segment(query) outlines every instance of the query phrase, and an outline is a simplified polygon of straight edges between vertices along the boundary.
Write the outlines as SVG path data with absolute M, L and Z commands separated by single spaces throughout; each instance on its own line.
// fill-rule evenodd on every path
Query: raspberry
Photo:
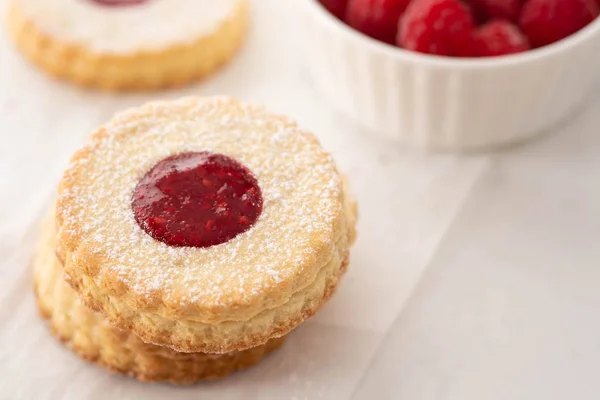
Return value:
M 320 3 L 330 12 L 338 18 L 343 20 L 345 16 L 347 7 L 348 0 L 320 0 Z
M 138 183 L 132 196 L 132 207 L 136 221 L 143 230 L 155 239 L 171 246 L 209 247 L 227 242 L 247 230 L 256 222 L 262 211 L 263 203 L 262 194 L 257 181 L 250 171 L 236 161 L 224 155 L 205 152 L 191 152 L 172 156 L 162 160 L 151 169 Z
M 597 4 L 592 0 L 529 0 L 523 5 L 521 16 L 519 22 L 519 26 L 528 38 L 533 47 L 541 47 L 558 41 L 565 38 L 578 31 L 594 20 L 599 15 L 599 9 Z
M 474 20 L 469 8 L 458 0 L 414 0 L 407 9 L 401 21 L 397 42 L 400 47 L 415 51 L 425 53 L 448 56 L 474 56 L 472 32 L 475 28 Z
M 504 20 L 495 20 L 479 28 L 474 35 L 476 43 L 477 55 L 484 57 L 507 55 L 526 51 L 530 49 L 527 39 L 514 24 Z
M 515 23 L 518 20 L 522 4 L 522 0 L 471 0 L 470 3 L 477 15 L 482 16 L 485 20 L 492 19 L 506 19 Z
M 350 26 L 371 37 L 391 44 L 395 42 L 400 17 L 410 2 L 410 0 L 349 0 L 346 16 L 346 21 Z

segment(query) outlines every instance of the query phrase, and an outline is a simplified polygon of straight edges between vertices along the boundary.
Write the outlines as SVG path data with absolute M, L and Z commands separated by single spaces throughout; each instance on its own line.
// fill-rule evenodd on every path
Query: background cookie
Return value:
M 111 90 L 144 90 L 178 86 L 198 80 L 212 72 L 231 58 L 240 46 L 245 36 L 248 14 L 247 0 L 220 0 L 216 2 L 205 0 L 163 0 L 143 1 L 127 6 L 112 6 L 102 5 L 93 0 L 11 0 L 7 17 L 9 31 L 16 45 L 24 55 L 50 74 L 89 87 Z

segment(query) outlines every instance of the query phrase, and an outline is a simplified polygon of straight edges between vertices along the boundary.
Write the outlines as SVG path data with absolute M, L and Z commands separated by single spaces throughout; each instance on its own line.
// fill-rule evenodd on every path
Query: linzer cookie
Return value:
M 179 86 L 200 79 L 214 71 L 234 55 L 245 37 L 248 13 L 248 0 L 11 0 L 7 20 L 10 32 L 17 46 L 23 54 L 52 75 L 72 81 L 84 86 L 112 90 L 143 90 Z
M 236 371 L 248 368 L 260 362 L 265 356 L 279 348 L 283 344 L 285 337 L 278 338 L 271 340 L 264 345 L 241 351 L 224 354 L 180 353 L 168 348 L 145 343 L 133 334 L 113 327 L 105 321 L 101 315 L 92 311 L 83 305 L 73 290 L 63 279 L 62 267 L 55 254 L 56 240 L 54 225 L 54 211 L 43 223 L 40 241 L 34 262 L 34 278 L 36 295 L 40 312 L 48 321 L 54 336 L 66 345 L 82 358 L 99 365 L 111 371 L 129 375 L 144 381 L 164 381 L 176 384 L 192 384 L 199 381 L 222 378 Z
M 137 335 L 143 342 L 169 347 L 177 352 L 222 354 L 250 349 L 285 335 L 317 311 L 333 293 L 349 261 L 349 248 L 355 236 L 356 207 L 331 156 L 323 149 L 316 138 L 286 117 L 272 114 L 265 109 L 228 98 L 187 98 L 171 102 L 155 102 L 121 113 L 93 134 L 88 144 L 74 155 L 61 183 L 57 205 L 57 253 L 63 264 L 65 277 L 84 304 L 102 314 L 112 326 Z

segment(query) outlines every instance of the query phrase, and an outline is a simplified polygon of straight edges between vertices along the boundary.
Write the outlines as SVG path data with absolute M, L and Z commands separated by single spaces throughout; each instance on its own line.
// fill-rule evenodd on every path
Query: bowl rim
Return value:
M 441 56 L 415 52 L 403 49 L 374 39 L 352 28 L 334 16 L 317 0 L 297 0 L 301 3 L 304 3 L 310 11 L 317 15 L 325 23 L 339 33 L 346 36 L 350 40 L 357 42 L 371 50 L 375 51 L 400 61 L 417 62 L 432 67 L 468 69 L 482 69 L 512 66 L 535 62 L 555 56 L 583 43 L 600 34 L 600 16 L 595 20 L 582 29 L 566 38 L 546 46 L 516 54 L 494 57 L 468 58 Z

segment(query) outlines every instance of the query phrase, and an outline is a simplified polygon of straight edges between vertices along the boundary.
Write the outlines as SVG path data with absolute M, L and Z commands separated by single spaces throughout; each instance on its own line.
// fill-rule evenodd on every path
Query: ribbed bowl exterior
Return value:
M 434 57 L 413 53 L 378 43 L 353 31 L 331 16 L 314 0 L 300 0 L 300 13 L 303 24 L 303 57 L 317 89 L 335 108 L 370 129 L 412 146 L 427 150 L 461 151 L 490 149 L 520 142 L 549 129 L 576 109 L 596 86 L 600 77 L 600 21 L 596 22 L 572 37 L 556 45 L 515 56 L 484 59 L 457 59 Z

